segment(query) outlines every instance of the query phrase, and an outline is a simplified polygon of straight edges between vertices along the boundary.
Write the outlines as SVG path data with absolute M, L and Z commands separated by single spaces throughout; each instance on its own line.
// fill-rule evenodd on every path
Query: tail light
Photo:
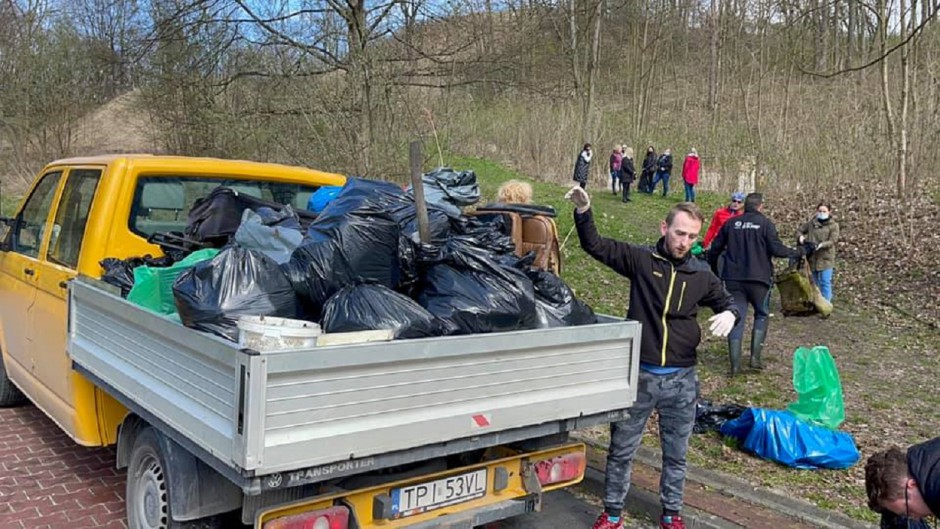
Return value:
M 263 529 L 347 529 L 349 520 L 349 510 L 343 506 L 335 506 L 335 507 L 293 515 L 283 517 L 272 520 L 264 524 Z
M 586 455 L 582 452 L 568 454 L 554 457 L 550 459 L 540 461 L 535 463 L 535 471 L 541 485 L 548 485 L 572 480 L 581 477 L 584 472 L 586 464 Z

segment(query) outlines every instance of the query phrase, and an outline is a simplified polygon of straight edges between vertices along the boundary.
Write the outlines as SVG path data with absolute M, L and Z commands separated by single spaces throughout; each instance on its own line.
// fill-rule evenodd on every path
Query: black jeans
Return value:
M 729 335 L 729 340 L 743 340 L 744 328 L 748 305 L 752 306 L 755 314 L 754 321 L 754 330 L 766 330 L 768 325 L 769 309 L 768 297 L 769 289 L 768 285 L 757 281 L 739 281 L 725 280 L 725 288 L 733 296 L 735 306 L 740 314 L 740 318 Z

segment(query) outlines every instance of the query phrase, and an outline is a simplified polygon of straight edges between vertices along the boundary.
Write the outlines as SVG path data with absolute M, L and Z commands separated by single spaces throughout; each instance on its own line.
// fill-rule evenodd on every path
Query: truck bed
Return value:
M 166 433 L 220 470 L 253 481 L 255 489 L 301 484 L 426 457 L 554 433 L 617 419 L 635 401 L 641 327 L 635 322 L 605 318 L 603 323 L 584 326 L 310 348 L 260 353 L 188 328 L 130 303 L 93 281 L 80 278 L 70 283 L 69 351 L 74 367 L 142 417 L 162 427 Z

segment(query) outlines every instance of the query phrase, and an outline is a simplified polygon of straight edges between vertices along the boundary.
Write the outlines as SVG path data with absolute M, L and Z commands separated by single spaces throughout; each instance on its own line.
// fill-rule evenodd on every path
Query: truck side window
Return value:
M 62 175 L 61 170 L 43 175 L 31 194 L 17 218 L 12 239 L 11 250 L 24 255 L 38 258 L 40 247 L 42 243 L 44 232 L 57 188 Z
M 56 215 L 54 226 L 58 228 L 58 236 L 50 243 L 47 255 L 48 260 L 73 269 L 77 268 L 80 250 L 90 209 L 102 171 L 98 169 L 73 169 L 69 173 Z

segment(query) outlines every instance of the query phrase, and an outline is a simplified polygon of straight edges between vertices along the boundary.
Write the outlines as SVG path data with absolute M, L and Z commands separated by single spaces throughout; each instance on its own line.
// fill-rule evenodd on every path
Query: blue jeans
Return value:
M 813 279 L 819 289 L 821 294 L 827 301 L 831 302 L 832 296 L 832 286 L 833 268 L 829 268 L 822 270 L 813 272 Z
M 685 202 L 694 202 L 696 194 L 695 191 L 695 185 L 693 184 L 685 183 Z
M 663 196 L 667 196 L 669 189 L 669 182 L 670 174 L 669 172 L 657 171 L 654 177 L 654 179 L 651 185 L 650 194 L 654 191 L 657 184 L 661 181 L 663 182 Z
M 621 511 L 630 486 L 633 459 L 642 439 L 646 424 L 653 410 L 658 410 L 660 439 L 663 459 L 660 486 L 660 500 L 664 509 L 681 511 L 686 471 L 686 455 L 695 417 L 698 383 L 694 367 L 688 367 L 667 375 L 656 375 L 641 369 L 638 378 L 636 403 L 629 409 L 629 418 L 610 424 L 611 438 L 606 468 L 604 506 L 608 510 Z
M 619 181 L 620 183 L 621 177 L 621 171 L 617 170 L 618 171 L 610 171 L 611 182 L 612 190 L 615 194 L 617 191 L 617 185 Z

